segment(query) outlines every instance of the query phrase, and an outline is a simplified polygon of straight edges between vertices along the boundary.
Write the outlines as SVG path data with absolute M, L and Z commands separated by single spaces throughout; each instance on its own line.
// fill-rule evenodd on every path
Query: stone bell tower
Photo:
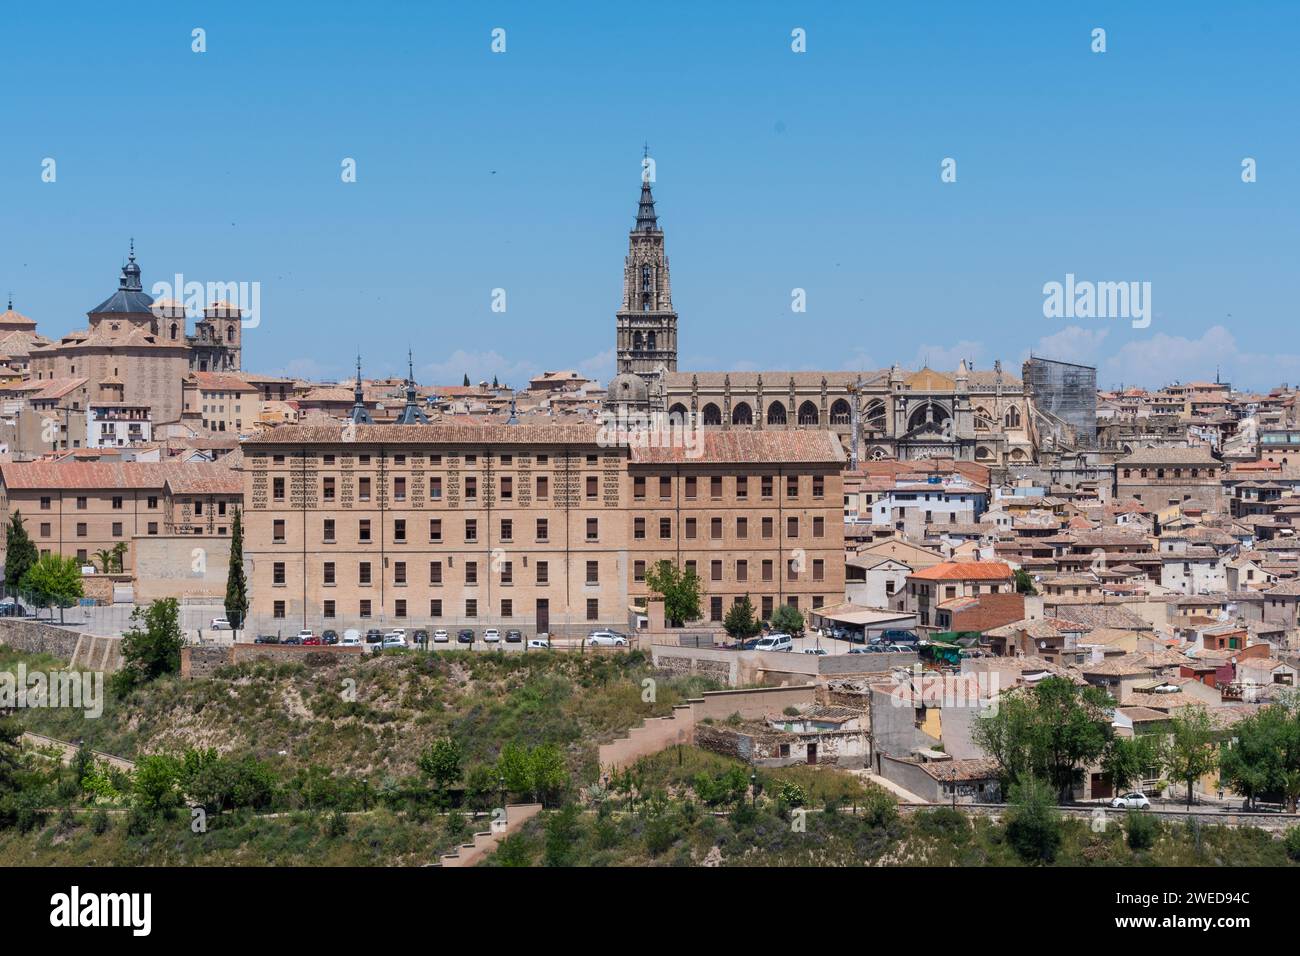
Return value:
M 669 371 L 677 370 L 677 316 L 672 306 L 669 268 L 664 245 L 664 233 L 658 225 L 651 185 L 653 165 L 647 151 L 643 164 L 641 192 L 636 222 L 629 236 L 629 252 L 625 262 L 623 301 L 617 316 L 617 364 L 619 369 L 644 376 L 655 375 L 661 367 Z

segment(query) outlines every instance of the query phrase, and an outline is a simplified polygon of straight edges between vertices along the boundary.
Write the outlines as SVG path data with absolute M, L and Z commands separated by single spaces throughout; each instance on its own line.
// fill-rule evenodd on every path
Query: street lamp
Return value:
M 501 804 L 503 811 L 506 804 L 506 795 L 504 775 L 500 774 L 498 780 L 501 797 Z
M 756 809 L 760 786 L 758 780 L 756 770 L 751 773 L 751 784 L 753 796 L 753 805 Z

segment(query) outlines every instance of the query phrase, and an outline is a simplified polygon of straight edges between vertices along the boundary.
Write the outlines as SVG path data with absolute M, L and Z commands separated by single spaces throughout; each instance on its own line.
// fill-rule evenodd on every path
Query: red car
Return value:
M 305 646 L 321 646 L 321 638 L 314 636 L 303 638 L 302 643 Z

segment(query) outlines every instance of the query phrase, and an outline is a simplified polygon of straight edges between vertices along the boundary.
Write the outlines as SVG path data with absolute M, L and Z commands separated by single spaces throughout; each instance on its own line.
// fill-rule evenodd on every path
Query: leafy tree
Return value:
M 462 776 L 463 751 L 458 742 L 451 738 L 441 738 L 421 753 L 417 762 L 420 771 L 431 780 L 436 791 L 441 797 L 449 787 L 459 782 Z
M 7 530 L 4 583 L 7 592 L 12 593 L 18 589 L 25 574 L 38 561 L 38 551 L 26 531 L 20 511 L 15 511 L 11 517 Z
M 1114 791 L 1117 795 L 1127 790 L 1145 776 L 1146 772 L 1158 763 L 1158 748 L 1154 739 L 1148 736 L 1128 737 L 1115 736 L 1110 741 L 1101 757 L 1101 769 L 1110 779 Z
M 22 728 L 16 721 L 9 719 L 0 719 L 0 829 L 11 827 L 16 823 L 19 815 L 19 790 L 18 774 L 20 767 L 20 747 L 19 743 L 22 733 Z
M 1113 733 L 1110 721 L 1111 698 L 1099 688 L 1078 686 L 1065 678 L 1049 677 L 1030 689 L 1008 693 L 1001 698 L 996 714 L 978 719 L 972 731 L 975 742 L 999 764 L 1006 779 L 1013 784 L 1033 777 L 1049 781 L 1063 801 L 1071 800 L 1073 785 L 1081 767 L 1099 759 L 1106 750 Z
M 236 509 L 233 518 L 225 604 L 226 617 L 236 629 L 243 628 L 249 604 L 242 551 L 243 541 L 242 519 L 240 510 Z
M 170 755 L 152 754 L 142 758 L 137 762 L 132 781 L 135 808 L 147 813 L 164 813 L 178 806 L 182 800 L 179 787 L 181 768 L 180 762 Z
M 1013 786 L 1011 793 L 1011 807 L 1007 813 L 1006 826 L 1007 840 L 1021 858 L 1031 862 L 1050 863 L 1054 860 L 1062 839 L 1060 815 L 1054 804 L 1050 784 L 1029 776 Z
M 1164 752 L 1164 766 L 1171 777 L 1184 782 L 1187 787 L 1187 807 L 1191 809 L 1194 781 L 1214 770 L 1219 762 L 1215 744 L 1216 733 L 1207 711 L 1201 707 L 1188 707 L 1171 717 L 1171 734 Z
M 74 606 L 83 595 L 83 584 L 80 563 L 74 558 L 66 558 L 53 554 L 48 554 L 39 558 L 26 572 L 21 580 L 20 587 L 30 595 L 33 602 L 44 607 L 58 606 L 60 613 L 60 622 L 63 622 L 63 612 L 65 608 Z
M 502 750 L 498 760 L 497 768 L 499 777 L 505 781 L 505 789 L 511 793 L 527 793 L 534 799 L 546 800 L 555 798 L 568 784 L 568 774 L 563 755 L 554 745 L 544 744 L 529 749 L 510 742 Z
M 1018 568 L 1014 573 L 1016 589 L 1017 593 L 1028 595 L 1035 595 L 1038 593 L 1032 577 L 1024 568 Z
M 497 767 L 498 775 L 504 782 L 503 786 L 507 792 L 518 793 L 531 793 L 532 786 L 531 767 L 526 748 L 511 742 L 503 747 L 498 758 Z
M 725 616 L 723 624 L 727 634 L 735 640 L 742 641 L 758 634 L 761 630 L 761 625 L 755 614 L 754 607 L 747 593 L 739 602 L 734 603 Z
M 673 627 L 681 627 L 688 621 L 700 619 L 701 581 L 692 567 L 682 571 L 669 560 L 657 561 L 647 572 L 645 580 L 649 589 L 663 599 L 666 619 Z
M 1224 784 L 1253 804 L 1260 795 L 1279 792 L 1286 799 L 1289 812 L 1295 812 L 1297 798 L 1300 794 L 1300 701 L 1293 694 L 1268 705 L 1232 726 L 1234 740 L 1220 753 L 1220 777 Z
M 545 866 L 559 867 L 569 866 L 573 863 L 579 831 L 580 811 L 577 804 L 570 802 L 548 816 L 545 826 L 544 861 Z
M 180 672 L 180 654 L 184 639 L 179 622 L 179 606 L 175 598 L 154 600 L 147 608 L 136 608 L 131 615 L 134 626 L 123 635 L 121 642 L 122 666 L 112 677 L 113 687 L 120 694 L 164 675 Z
M 796 608 L 787 604 L 783 604 L 775 609 L 771 619 L 771 624 L 774 632 L 787 633 L 793 636 L 798 636 L 804 632 L 804 618 L 801 612 Z

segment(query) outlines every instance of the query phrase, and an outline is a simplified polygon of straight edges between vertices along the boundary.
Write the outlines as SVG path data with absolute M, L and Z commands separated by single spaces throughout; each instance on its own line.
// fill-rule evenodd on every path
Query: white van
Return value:
M 753 650 L 764 651 L 791 651 L 793 647 L 793 639 L 789 634 L 771 634 L 759 640 L 754 646 Z

